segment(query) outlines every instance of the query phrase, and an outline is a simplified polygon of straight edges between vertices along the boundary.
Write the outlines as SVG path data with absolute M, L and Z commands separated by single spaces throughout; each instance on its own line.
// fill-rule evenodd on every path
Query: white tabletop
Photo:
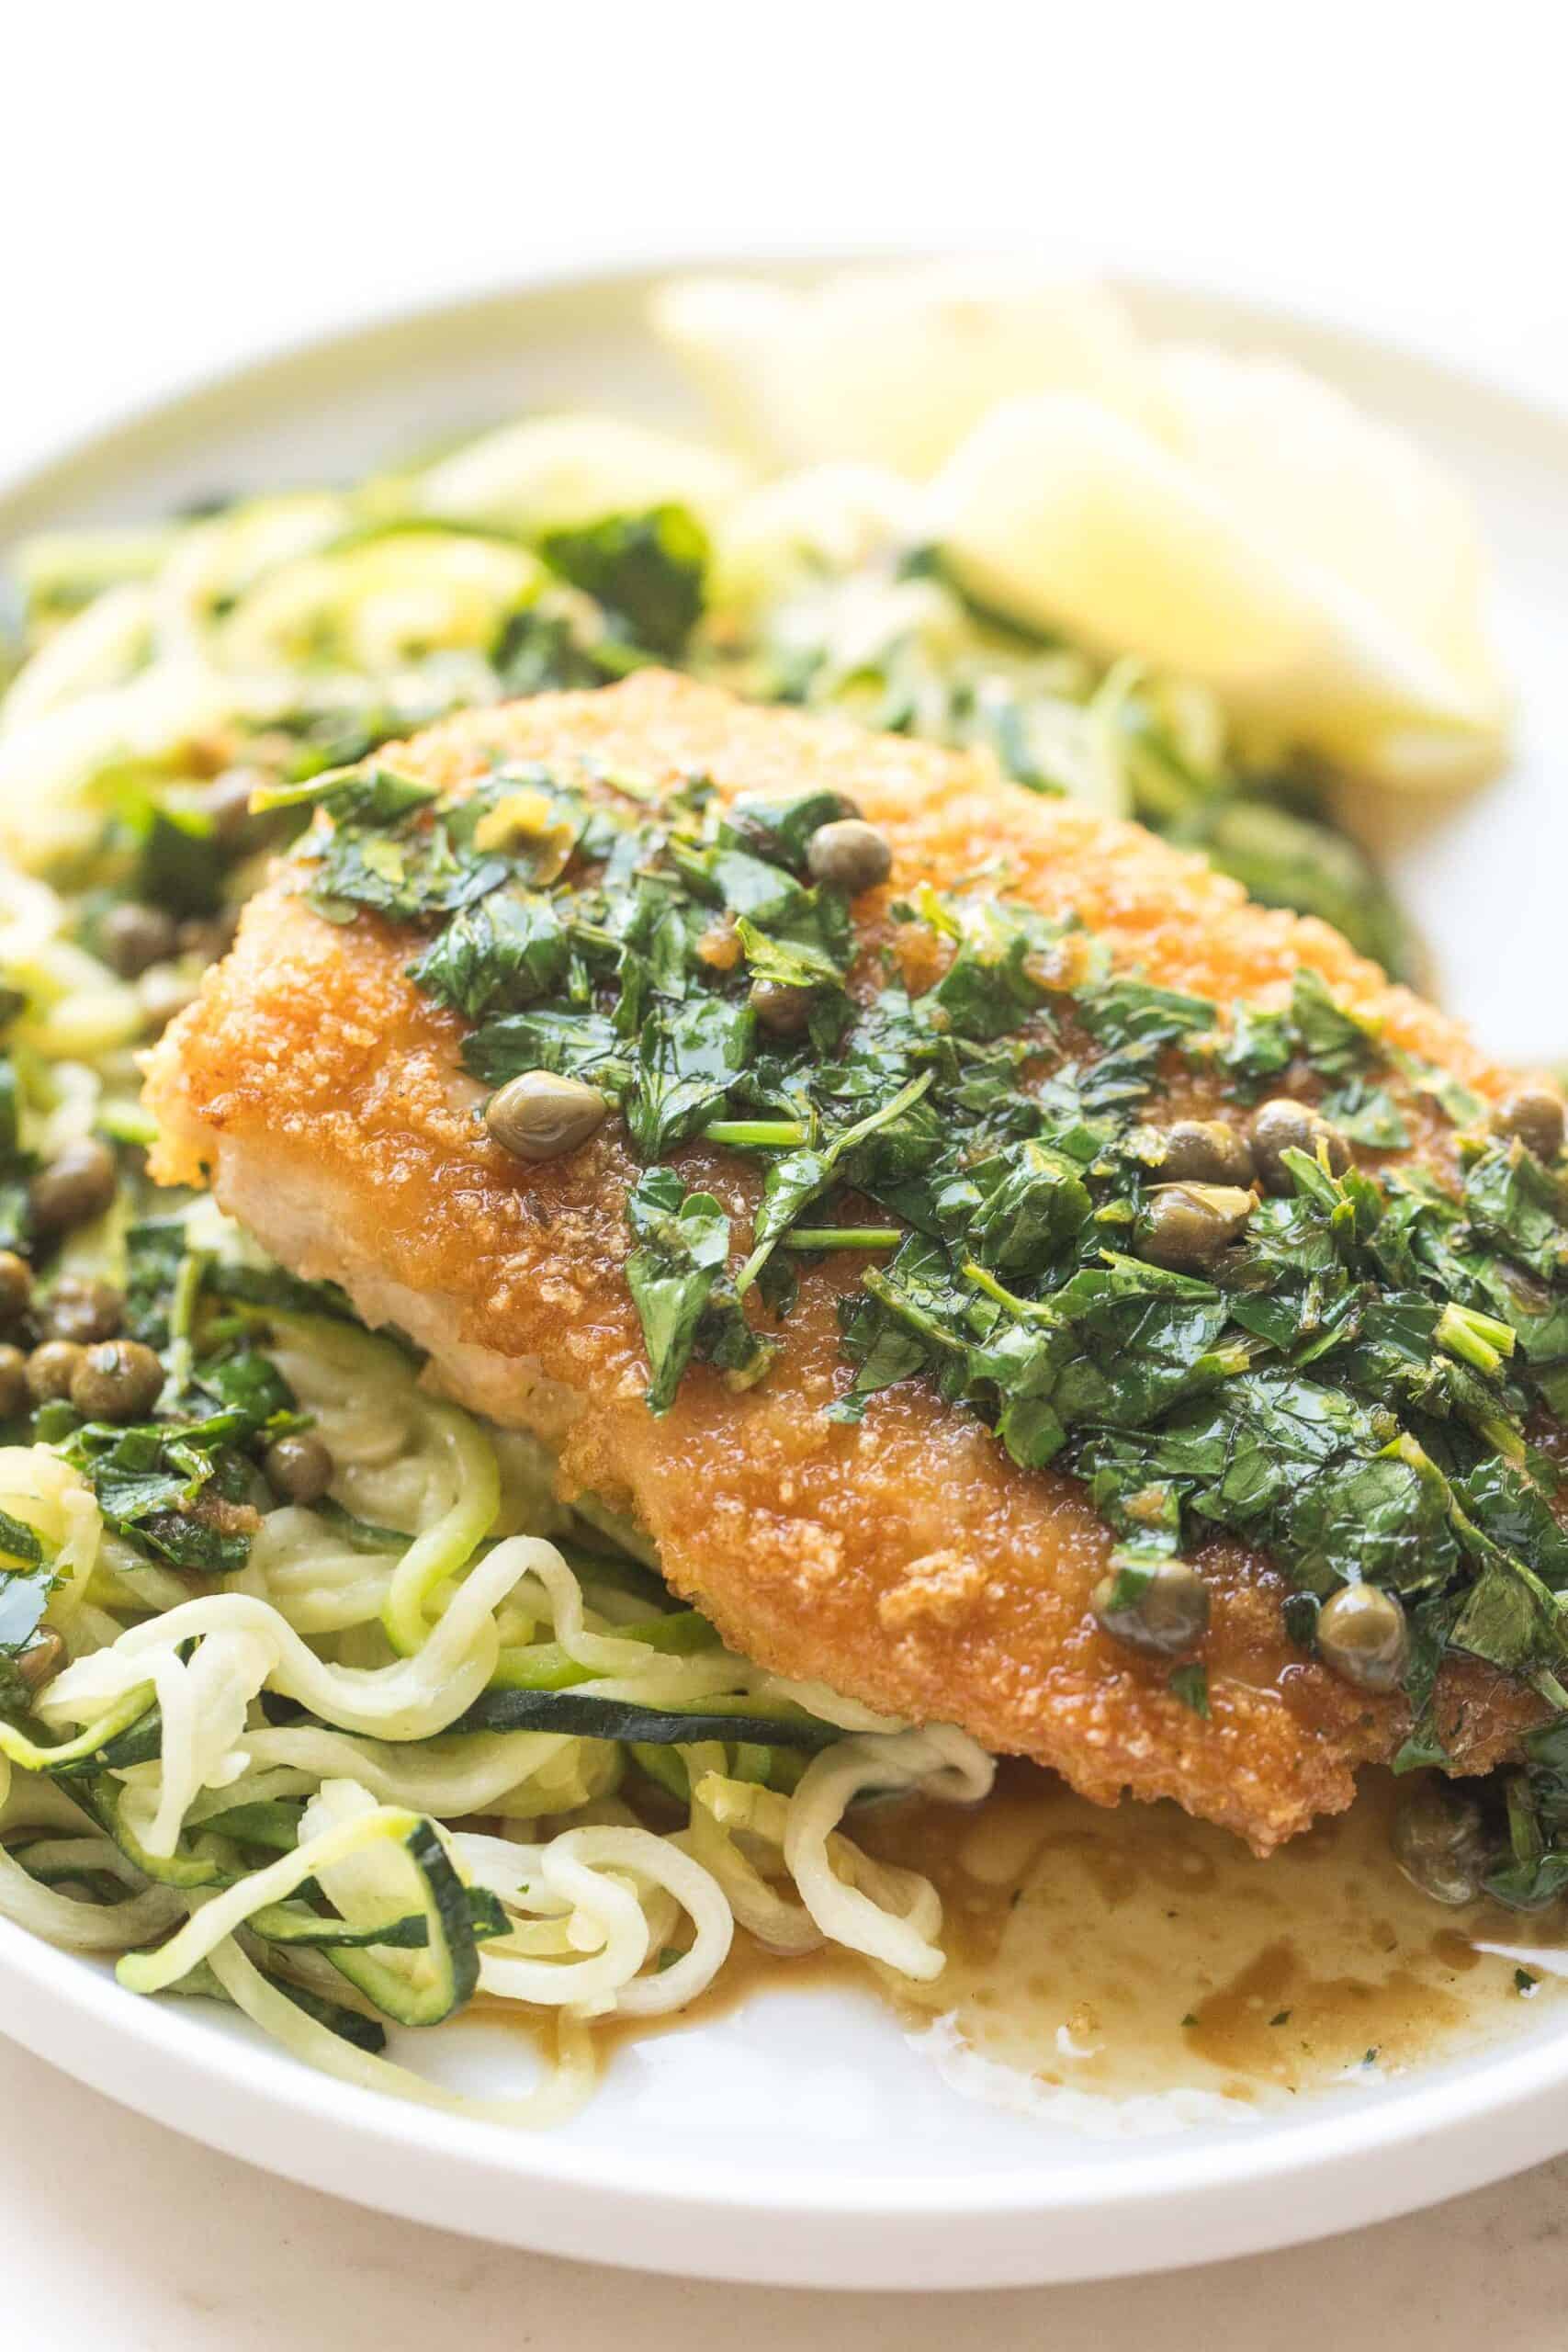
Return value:
M 0 343 L 0 477 L 77 431 L 233 358 L 350 320 L 581 260 L 885 243 L 983 247 L 1024 243 L 1233 289 L 1381 330 L 1557 401 L 1568 397 L 1560 81 L 1540 44 L 1551 13 L 1533 0 L 1500 0 L 1448 36 L 1434 11 L 1322 0 L 1308 13 L 1204 3 L 1066 13 L 978 0 L 942 12 L 794 0 L 788 11 L 599 4 L 572 33 L 545 29 L 561 13 L 449 0 L 442 10 L 344 1 L 113 11 L 60 1 L 7 28 L 0 189 L 7 298 Z M 500 2253 L 297 2190 L 144 2124 L 0 2041 L 0 2337 L 97 2352 L 398 2351 L 430 2340 L 683 2352 L 710 2343 L 942 2346 L 965 2327 L 998 2352 L 1243 2344 L 1260 2352 L 1316 2352 L 1328 2321 L 1338 2352 L 1469 2352 L 1478 2336 L 1517 2352 L 1560 2346 L 1568 2291 L 1568 2160 L 1433 2212 L 1310 2249 L 1129 2284 L 957 2299 L 836 2299 L 679 2284 Z

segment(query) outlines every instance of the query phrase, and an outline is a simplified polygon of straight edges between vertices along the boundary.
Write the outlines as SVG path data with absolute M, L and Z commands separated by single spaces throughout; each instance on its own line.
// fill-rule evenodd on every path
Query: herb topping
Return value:
M 1473 1125 L 1484 1106 L 1457 1083 L 1389 1047 L 1305 968 L 1283 1008 L 1217 1007 L 1119 969 L 1091 933 L 1008 899 L 916 889 L 886 910 L 895 928 L 879 962 L 858 949 L 845 890 L 814 879 L 813 837 L 854 815 L 837 794 L 725 801 L 699 776 L 661 802 L 641 779 L 604 776 L 614 797 L 592 797 L 536 768 L 502 765 L 460 800 L 374 765 L 316 785 L 333 823 L 310 839 L 313 901 L 334 921 L 365 908 L 426 933 L 411 977 L 467 1019 L 466 1067 L 491 1088 L 538 1070 L 571 1078 L 612 1102 L 645 1171 L 630 1200 L 627 1277 L 649 1352 L 649 1408 L 666 1411 L 694 1360 L 743 1386 L 764 1378 L 778 1343 L 747 1312 L 752 1289 L 775 1325 L 788 1320 L 802 1260 L 835 1247 L 875 1252 L 840 1306 L 851 1379 L 831 1415 L 855 1421 L 880 1390 L 918 1376 L 983 1419 L 1019 1465 L 1069 1470 L 1116 1531 L 1124 1592 L 1220 1529 L 1271 1554 L 1298 1586 L 1292 1637 L 1313 1644 L 1317 1604 L 1362 1583 L 1397 1598 L 1405 1684 L 1417 1716 L 1405 1763 L 1442 1758 L 1431 1692 L 1440 1656 L 1459 1649 L 1529 1680 L 1553 1708 L 1568 1707 L 1568 1537 L 1552 1510 L 1558 1473 L 1532 1438 L 1532 1415 L 1568 1413 L 1568 1184 L 1520 1136 Z M 1206 1189 L 1164 1184 L 1149 1098 L 1183 1066 L 1213 1075 L 1238 1106 L 1304 1083 L 1317 1103 L 1270 1102 L 1255 1144 L 1270 1189 L 1198 1204 L 1213 1227 L 1196 1260 L 1159 1196 Z M 742 1155 L 761 1177 L 749 1256 L 732 1272 L 729 1218 L 666 1157 L 698 1136 Z M 1348 1149 L 1397 1150 L 1409 1138 L 1400 1094 L 1425 1093 L 1460 1123 L 1453 1190 L 1416 1165 L 1370 1174 Z M 758 985 L 804 992 L 805 1018 L 790 1035 L 758 1021 Z M 1172 1683 L 1201 1713 L 1208 1689 L 1185 1668 Z

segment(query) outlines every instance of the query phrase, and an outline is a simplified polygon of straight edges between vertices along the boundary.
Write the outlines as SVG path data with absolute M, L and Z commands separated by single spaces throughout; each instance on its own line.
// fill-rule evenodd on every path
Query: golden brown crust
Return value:
M 641 1337 L 624 1282 L 626 1193 L 637 1172 L 613 1125 L 570 1160 L 525 1169 L 488 1142 L 457 1062 L 461 1026 L 405 979 L 408 943 L 368 916 L 337 928 L 313 915 L 286 867 L 248 909 L 237 946 L 151 1056 L 147 1091 L 163 1132 L 153 1172 L 168 1182 L 208 1173 L 288 1262 L 341 1274 L 369 1315 L 387 1314 L 388 1285 L 420 1298 L 423 1328 L 455 1393 L 561 1441 L 564 1480 L 634 1506 L 656 1539 L 671 1582 L 704 1603 L 731 1644 L 788 1675 L 817 1677 L 891 1712 L 961 1723 L 992 1748 L 1033 1755 L 1095 1799 L 1168 1796 L 1268 1848 L 1349 1801 L 1357 1764 L 1387 1754 L 1404 1734 L 1404 1703 L 1359 1699 L 1291 1648 L 1280 1627 L 1281 1580 L 1264 1560 L 1227 1543 L 1208 1549 L 1215 1612 L 1207 1651 L 1213 1718 L 1204 1722 L 1094 1627 L 1087 1600 L 1111 1549 L 1109 1533 L 1068 1477 L 1020 1472 L 979 1423 L 914 1382 L 874 1399 L 859 1430 L 827 1422 L 821 1409 L 846 1384 L 833 1298 L 862 1269 L 840 1258 L 806 1274 L 779 1362 L 761 1388 L 737 1396 L 698 1367 L 663 1420 L 647 1414 Z M 1385 978 L 1323 924 L 1249 905 L 1235 885 L 1143 831 L 1006 786 L 989 761 L 748 707 L 675 677 L 648 673 L 603 694 L 541 697 L 445 723 L 396 758 L 444 786 L 480 774 L 496 750 L 570 771 L 580 758 L 629 765 L 659 779 L 702 770 L 723 790 L 796 791 L 818 781 L 850 792 L 895 842 L 893 889 L 990 873 L 1010 894 L 1081 917 L 1152 978 L 1226 1002 L 1280 1001 L 1304 964 L 1403 1046 L 1495 1095 L 1506 1082 L 1457 1024 Z M 1468 1762 L 1481 1770 L 1507 1748 L 1529 1702 L 1481 1667 L 1453 1674 L 1448 1699 Z M 729 1206 L 743 1247 L 755 1186 L 738 1161 L 692 1148 L 681 1160 Z M 1417 1099 L 1405 1103 L 1418 1154 L 1440 1162 L 1447 1133 Z

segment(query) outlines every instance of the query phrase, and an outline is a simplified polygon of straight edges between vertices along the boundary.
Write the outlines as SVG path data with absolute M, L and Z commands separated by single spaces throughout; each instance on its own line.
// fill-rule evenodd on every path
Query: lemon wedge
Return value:
M 999 403 L 953 454 L 932 486 L 934 533 L 956 578 L 977 597 L 1026 625 L 1061 630 L 1108 655 L 1128 652 L 1217 692 L 1256 758 L 1300 746 L 1368 778 L 1416 790 L 1472 780 L 1495 766 L 1506 741 L 1507 699 L 1487 637 L 1484 569 L 1466 501 L 1397 434 L 1368 419 L 1331 388 L 1282 363 L 1176 349 L 1149 355 L 1147 402 L 1140 417 L 1078 392 L 1056 390 Z
M 1216 692 L 1255 758 L 1303 748 L 1367 778 L 1416 790 L 1471 781 L 1494 768 L 1506 746 L 1509 703 L 1487 632 L 1485 571 L 1468 501 L 1399 434 L 1368 417 L 1331 387 L 1284 362 L 1143 344 L 1113 295 L 1005 259 L 845 269 L 801 288 L 743 277 L 675 279 L 654 297 L 654 324 L 709 395 L 730 435 L 767 469 L 831 467 L 809 493 L 760 501 L 727 536 L 741 579 L 791 527 L 825 537 L 802 510 L 844 485 L 844 462 L 931 484 L 931 526 L 956 578 L 987 604 L 1027 625 L 1064 632 L 1110 658 L 1128 653 Z M 891 514 L 897 502 L 861 484 L 850 505 Z
M 697 277 L 669 282 L 653 298 L 653 324 L 708 394 L 729 437 L 764 464 L 782 468 L 854 458 L 917 476 L 929 474 L 997 401 L 1010 394 L 1065 387 L 1089 392 L 1111 406 L 1140 412 L 1148 393 L 1136 339 L 1118 300 L 1100 286 L 1054 277 L 1023 261 L 926 263 L 842 271 L 803 289 L 750 278 Z

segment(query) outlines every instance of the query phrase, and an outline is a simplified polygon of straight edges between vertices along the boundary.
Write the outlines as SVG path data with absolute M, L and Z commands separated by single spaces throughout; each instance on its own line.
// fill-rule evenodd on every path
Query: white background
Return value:
M 0 477 L 110 415 L 254 351 L 416 301 L 592 259 L 890 243 L 1048 249 L 1251 295 L 1375 329 L 1561 403 L 1568 401 L 1568 289 L 1561 12 L 1551 0 L 1459 8 L 1318 0 L 1311 9 L 1267 6 L 860 5 L 597 6 L 457 1 L 85 7 L 12 10 L 0 48 Z M 1315 2350 L 1326 2325 L 1344 2352 L 1468 2352 L 1478 2336 L 1515 2352 L 1560 2346 L 1568 2296 L 1568 2162 L 1422 2218 L 1316 2248 L 1135 2285 L 893 2303 L 690 2287 L 503 2255 L 312 2198 L 152 2130 L 0 2042 L 0 2341 L 63 2343 L 76 2351 L 396 2351 L 434 2341 L 603 2347 L 944 2346 L 966 2328 L 990 2347 Z

